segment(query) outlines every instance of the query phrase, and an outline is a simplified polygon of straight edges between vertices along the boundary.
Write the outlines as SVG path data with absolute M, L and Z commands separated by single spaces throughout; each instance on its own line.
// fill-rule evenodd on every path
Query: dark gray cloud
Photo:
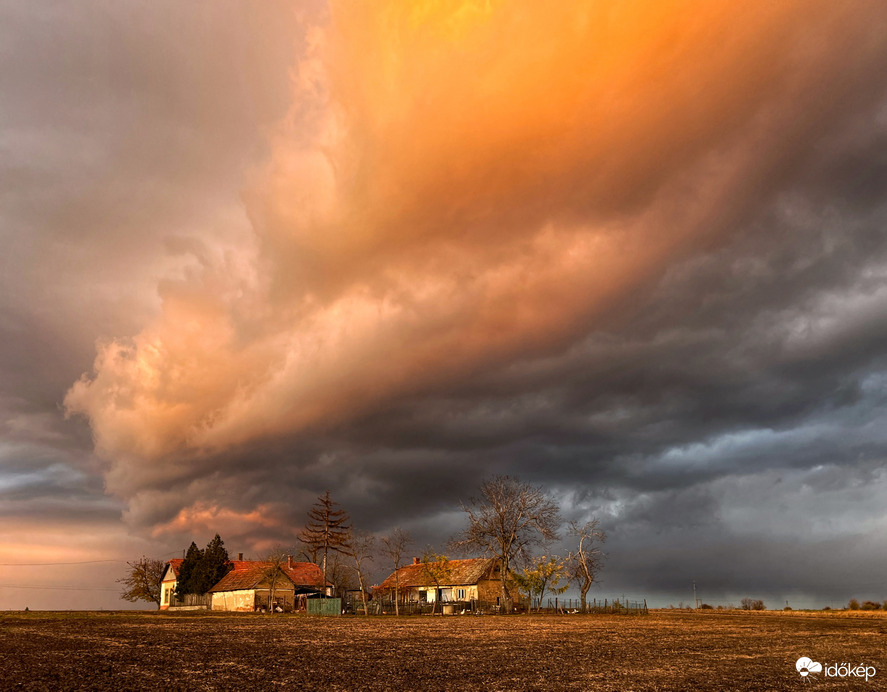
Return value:
M 839 605 L 849 597 L 884 598 L 875 577 L 886 570 L 883 499 L 887 486 L 887 243 L 887 85 L 882 24 L 861 5 L 787 33 L 793 51 L 771 42 L 740 68 L 749 81 L 742 94 L 723 87 L 722 105 L 712 110 L 692 104 L 664 113 L 647 159 L 642 145 L 595 168 L 595 150 L 585 151 L 584 166 L 524 180 L 523 197 L 504 211 L 493 194 L 454 206 L 443 194 L 402 213 L 424 230 L 380 239 L 367 263 L 375 265 L 455 223 L 484 258 L 509 249 L 466 236 L 487 229 L 494 240 L 547 221 L 614 221 L 645 212 L 681 174 L 712 196 L 703 175 L 686 173 L 707 156 L 725 161 L 727 193 L 700 222 L 700 236 L 640 273 L 629 287 L 552 334 L 488 352 L 466 369 L 451 366 L 358 407 L 351 416 L 316 420 L 295 432 L 274 430 L 217 450 L 169 455 L 163 473 L 151 474 L 150 461 L 123 467 L 137 491 L 119 500 L 104 489 L 111 460 L 95 457 L 87 423 L 62 416 L 64 392 L 93 363 L 96 339 L 136 336 L 161 309 L 158 291 L 174 296 L 215 254 L 244 246 L 250 227 L 240 196 L 249 169 L 268 156 L 270 128 L 291 108 L 290 70 L 309 40 L 284 3 L 26 5 L 0 2 L 0 233 L 6 250 L 0 256 L 0 490 L 3 528 L 31 521 L 46 531 L 93 529 L 118 551 L 168 553 L 220 530 L 232 551 L 257 552 L 274 543 L 290 545 L 313 499 L 328 488 L 361 528 L 381 533 L 398 525 L 412 532 L 417 553 L 427 544 L 440 548 L 465 524 L 461 509 L 484 476 L 506 472 L 549 489 L 569 519 L 601 518 L 611 554 L 598 595 L 647 595 L 653 603 L 690 601 L 694 579 L 704 601 L 736 602 L 744 596 L 764 597 L 770 605 Z M 310 250 L 287 237 L 280 246 L 307 254 L 273 267 L 282 285 L 309 281 L 290 268 L 311 264 Z M 309 277 L 323 291 L 358 272 L 350 259 L 341 276 Z M 382 367 L 386 351 L 379 349 L 363 367 Z M 323 7 L 306 8 L 315 23 L 325 17 Z M 681 217 L 662 212 L 661 224 Z
M 159 306 L 158 279 L 180 273 L 190 259 L 169 250 L 168 238 L 210 236 L 233 244 L 247 222 L 240 199 L 245 169 L 267 154 L 264 130 L 283 116 L 289 104 L 287 72 L 301 40 L 292 8 L 283 2 L 194 4 L 162 3 L 50 2 L 30 5 L 0 1 L 0 219 L 0 496 L 2 502 L 0 562 L 45 561 L 57 556 L 99 558 L 168 550 L 126 535 L 119 518 L 124 505 L 104 491 L 103 464 L 93 456 L 91 432 L 83 421 L 65 420 L 61 404 L 69 384 L 90 368 L 98 339 L 137 333 Z M 6 590 L 2 607 L 86 605 L 120 606 L 115 593 L 101 591 L 74 598 L 71 592 Z M 120 567 L 112 575 L 99 571 L 87 577 L 112 588 Z M 21 582 L 20 571 L 2 569 L 2 584 Z M 75 575 L 63 583 L 70 585 L 83 577 Z

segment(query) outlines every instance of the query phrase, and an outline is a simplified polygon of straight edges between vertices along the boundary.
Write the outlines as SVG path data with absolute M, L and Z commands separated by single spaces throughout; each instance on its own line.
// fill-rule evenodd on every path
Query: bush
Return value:
M 829 606 L 826 606 L 821 610 L 825 611 L 829 611 L 833 609 Z
M 788 606 L 786 606 L 782 609 L 785 611 L 791 611 L 793 610 L 792 607 Z
M 848 605 L 848 609 L 853 610 L 858 610 L 860 609 L 860 605 L 857 599 L 854 598 L 849 601 Z
M 712 606 L 708 604 L 704 603 L 700 605 L 700 609 L 714 609 L 713 606 Z
M 765 610 L 765 606 L 763 600 L 748 598 L 746 597 L 741 600 L 741 608 L 744 610 Z
M 880 610 L 881 604 L 878 602 L 867 600 L 861 606 L 861 610 Z

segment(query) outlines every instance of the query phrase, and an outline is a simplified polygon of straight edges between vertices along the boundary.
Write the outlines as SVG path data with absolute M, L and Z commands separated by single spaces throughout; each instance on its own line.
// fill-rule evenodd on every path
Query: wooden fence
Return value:
M 195 594 L 173 595 L 170 605 L 171 608 L 184 608 L 207 609 L 211 609 L 212 605 L 212 594 Z
M 336 598 L 313 598 L 307 600 L 307 613 L 310 615 L 337 616 L 342 614 L 342 599 Z

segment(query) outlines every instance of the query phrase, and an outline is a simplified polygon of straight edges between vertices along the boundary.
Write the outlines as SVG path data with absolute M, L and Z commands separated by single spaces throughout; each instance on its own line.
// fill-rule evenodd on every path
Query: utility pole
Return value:
M 696 588 L 695 580 L 693 580 L 694 605 L 694 609 L 698 609 L 698 602 Z

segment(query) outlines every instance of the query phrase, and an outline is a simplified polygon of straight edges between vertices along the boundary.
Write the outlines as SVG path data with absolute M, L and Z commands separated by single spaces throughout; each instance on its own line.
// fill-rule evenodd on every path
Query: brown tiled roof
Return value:
M 216 584 L 209 591 L 216 592 L 240 590 L 246 590 L 254 588 L 264 579 L 273 563 L 261 561 L 231 561 L 232 569 Z M 312 587 L 319 588 L 323 581 L 322 572 L 318 566 L 312 563 L 295 562 L 290 565 L 283 564 L 280 569 L 295 586 Z
M 456 586 L 476 584 L 496 561 L 492 558 L 471 558 L 473 559 L 450 560 L 448 564 L 449 572 L 448 577 L 440 583 L 445 586 Z M 435 586 L 434 582 L 427 574 L 424 563 L 407 565 L 394 572 L 376 588 L 383 590 L 395 588 L 395 574 L 397 574 L 397 582 L 400 588 L 406 588 L 424 586 Z

